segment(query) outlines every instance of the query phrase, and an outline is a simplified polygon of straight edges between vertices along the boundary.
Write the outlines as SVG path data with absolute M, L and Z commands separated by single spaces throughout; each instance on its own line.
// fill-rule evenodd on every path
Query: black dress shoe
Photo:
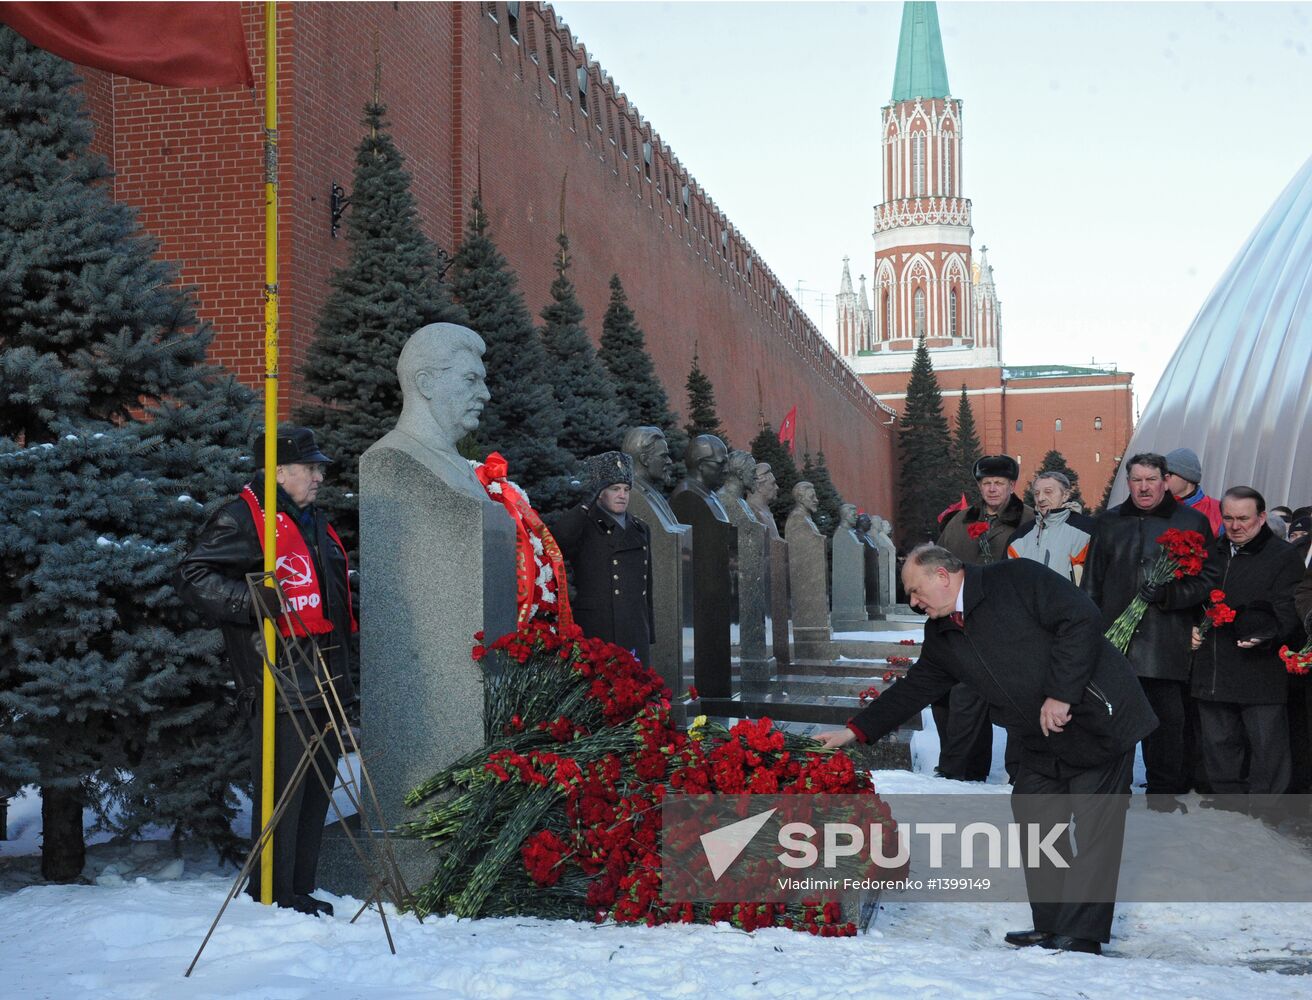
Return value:
M 316 916 L 323 915 L 332 916 L 334 912 L 332 904 L 306 894 L 297 894 L 292 897 L 292 907 L 299 912 L 311 914 Z
M 1037 930 L 1027 930 L 1025 931 L 1015 931 L 1007 932 L 1004 936 L 1004 941 L 1008 944 L 1018 947 L 1027 947 L 1042 944 L 1051 934 Z
M 1064 935 L 1048 935 L 1040 945 L 1045 949 L 1101 955 L 1102 951 L 1101 943 L 1097 941 Z

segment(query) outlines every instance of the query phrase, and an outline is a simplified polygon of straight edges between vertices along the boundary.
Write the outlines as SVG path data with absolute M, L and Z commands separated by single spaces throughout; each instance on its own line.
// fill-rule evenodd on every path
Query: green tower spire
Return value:
M 906 2 L 904 6 L 892 98 L 892 102 L 925 98 L 946 97 L 950 93 L 935 2 Z

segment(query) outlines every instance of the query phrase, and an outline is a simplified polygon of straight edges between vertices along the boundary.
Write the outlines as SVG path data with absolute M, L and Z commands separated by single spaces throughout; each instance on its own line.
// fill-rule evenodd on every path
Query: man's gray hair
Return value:
M 950 573 L 960 572 L 965 566 L 962 560 L 946 548 L 932 543 L 924 543 L 911 550 L 906 559 L 907 564 L 915 565 L 930 571 L 941 568 Z
M 1064 474 L 1059 471 L 1053 470 L 1049 470 L 1038 473 L 1035 477 L 1034 481 L 1035 485 L 1040 479 L 1049 479 L 1054 481 L 1061 487 L 1063 491 L 1070 491 L 1071 485 L 1069 478 Z

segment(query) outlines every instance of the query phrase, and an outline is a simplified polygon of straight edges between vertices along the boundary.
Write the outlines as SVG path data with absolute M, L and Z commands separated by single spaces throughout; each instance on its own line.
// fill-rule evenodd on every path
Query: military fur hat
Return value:
M 592 456 L 584 461 L 581 479 L 584 490 L 585 502 L 590 503 L 607 487 L 620 483 L 632 487 L 633 471 L 632 460 L 629 455 L 619 451 L 609 451 L 604 453 Z
M 991 455 L 982 457 L 974 465 L 974 478 L 978 481 L 991 476 L 996 476 L 1015 481 L 1019 479 L 1019 464 L 1009 455 Z

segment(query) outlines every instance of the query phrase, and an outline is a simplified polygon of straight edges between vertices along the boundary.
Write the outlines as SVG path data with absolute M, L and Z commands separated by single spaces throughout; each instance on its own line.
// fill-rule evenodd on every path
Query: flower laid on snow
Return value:
M 579 627 L 530 619 L 514 632 L 475 647 L 473 659 L 497 661 L 485 675 L 485 745 L 450 765 L 407 797 L 407 806 L 428 806 L 422 818 L 406 826 L 407 832 L 430 840 L 440 851 L 432 879 L 414 894 L 418 913 L 451 913 L 459 916 L 526 915 L 653 925 L 674 922 L 727 922 L 747 931 L 776 925 L 827 937 L 854 935 L 856 927 L 837 904 L 791 906 L 766 903 L 695 904 L 662 896 L 661 804 L 669 794 L 731 793 L 875 795 L 868 772 L 858 770 L 844 752 L 822 752 L 816 741 L 778 731 L 769 719 L 744 720 L 727 729 L 699 715 L 686 734 L 670 723 L 670 694 L 660 678 L 619 646 L 583 636 Z
M 913 662 L 910 657 L 900 656 L 890 656 L 886 658 L 886 662 L 895 667 L 903 667 L 910 666 Z
M 1160 547 L 1160 553 L 1145 582 L 1153 586 L 1160 586 L 1188 576 L 1196 576 L 1201 572 L 1206 556 L 1205 540 L 1200 532 L 1176 529 L 1169 529 L 1155 539 Z M 1126 652 L 1147 609 L 1147 602 L 1137 595 L 1106 631 L 1106 636 L 1121 653 Z
M 859 704 L 864 705 L 868 702 L 875 700 L 879 697 L 881 693 L 879 689 L 873 685 L 862 690 L 858 695 L 858 700 Z
M 903 639 L 899 641 L 899 645 L 913 646 L 921 644 L 917 640 L 911 639 Z

